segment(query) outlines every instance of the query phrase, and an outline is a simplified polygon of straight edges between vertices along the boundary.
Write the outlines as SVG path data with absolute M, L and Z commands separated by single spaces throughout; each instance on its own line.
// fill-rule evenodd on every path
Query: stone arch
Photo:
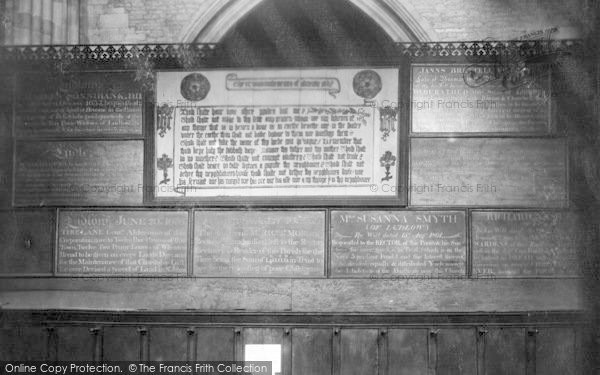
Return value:
M 411 8 L 397 0 L 348 0 L 371 18 L 376 23 L 396 42 L 425 42 L 436 40 L 436 31 Z M 183 30 L 180 39 L 183 43 L 191 43 L 195 42 L 206 43 L 218 43 L 236 23 L 264 0 L 217 0 L 199 10 L 191 24 Z

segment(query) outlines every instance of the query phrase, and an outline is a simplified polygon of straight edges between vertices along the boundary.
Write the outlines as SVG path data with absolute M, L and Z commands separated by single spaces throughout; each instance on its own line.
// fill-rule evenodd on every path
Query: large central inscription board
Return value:
M 61 211 L 58 231 L 57 274 L 65 275 L 187 275 L 187 233 L 188 217 L 187 212 L 163 211 Z
M 332 277 L 459 277 L 466 277 L 466 225 L 464 212 L 456 211 L 333 211 L 331 222 L 331 271 Z
M 155 198 L 234 197 L 300 197 L 331 196 L 336 197 L 357 196 L 373 198 L 392 198 L 397 195 L 393 189 L 373 189 L 371 185 L 383 183 L 396 186 L 399 179 L 398 112 L 383 103 L 398 102 L 398 71 L 394 69 L 342 69 L 285 70 L 220 70 L 196 72 L 157 72 L 157 88 L 155 148 Z
M 194 275 L 218 277 L 235 276 L 262 277 L 324 277 L 325 245 L 325 215 L 323 211 L 199 211 L 195 213 L 194 244 Z

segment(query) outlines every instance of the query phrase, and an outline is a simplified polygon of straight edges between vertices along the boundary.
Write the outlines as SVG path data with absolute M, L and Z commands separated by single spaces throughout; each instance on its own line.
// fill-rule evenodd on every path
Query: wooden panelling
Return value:
M 292 330 L 292 374 L 330 375 L 332 371 L 332 337 L 333 333 L 332 329 L 298 328 Z
M 536 374 L 541 375 L 576 375 L 575 356 L 575 332 L 573 328 L 564 328 L 540 328 L 536 338 Z
M 243 338 L 243 352 L 242 357 L 244 361 L 271 361 L 273 373 L 279 373 L 282 375 L 291 375 L 286 371 L 290 358 L 285 356 L 284 328 L 244 328 L 242 332 Z M 278 358 L 274 356 L 266 355 L 269 352 L 261 350 L 260 357 L 250 356 L 246 350 L 248 345 L 280 345 L 279 351 L 282 355 Z
M 196 341 L 196 361 L 230 361 L 234 360 L 234 332 L 233 328 L 216 328 L 200 327 L 195 330 Z
M 389 350 L 388 355 L 389 362 L 388 366 L 389 370 L 388 375 L 427 375 L 428 357 L 428 331 L 425 329 L 390 329 L 388 332 L 388 346 Z
M 185 328 L 173 327 L 154 327 L 149 330 L 149 343 L 150 361 L 187 361 L 187 331 Z
M 91 334 L 89 327 L 75 326 L 67 326 L 65 327 L 57 327 L 55 330 L 57 337 L 57 352 L 58 360 L 63 361 L 90 361 L 94 359 L 95 336 Z
M 283 337 L 284 333 L 283 328 L 245 328 L 243 331 L 243 339 L 245 345 L 250 344 L 283 344 Z
M 440 329 L 437 335 L 437 375 L 476 375 L 477 371 L 476 342 L 476 330 L 472 328 L 466 328 L 462 329 L 458 328 L 456 329 Z
M 54 246 L 53 236 L 55 223 L 55 216 L 52 210 L 41 210 L 39 211 L 10 211 L 0 212 L 0 242 L 2 246 L 0 250 L 0 274 L 50 274 L 52 270 L 52 250 Z
M 376 375 L 378 371 L 378 347 L 377 343 L 378 335 L 378 330 L 374 329 L 341 329 L 341 369 L 340 374 L 345 375 Z
M 141 359 L 140 355 L 141 351 L 140 345 L 141 343 L 140 333 L 136 327 L 104 327 L 103 346 L 103 360 L 108 361 L 136 361 Z
M 276 370 L 283 375 L 297 374 L 326 375 L 330 374 L 429 375 L 523 375 L 584 374 L 587 364 L 577 362 L 583 360 L 584 353 L 591 353 L 591 342 L 577 343 L 576 331 L 585 328 L 579 325 L 541 326 L 530 324 L 527 328 L 520 324 L 482 326 L 473 322 L 463 323 L 463 327 L 439 325 L 432 329 L 403 327 L 395 324 L 378 324 L 379 328 L 373 327 L 372 316 L 362 315 L 362 321 L 372 327 L 341 327 L 316 321 L 319 325 L 290 323 L 283 327 L 243 324 L 245 314 L 237 316 L 240 327 L 190 327 L 161 324 L 144 327 L 97 322 L 100 315 L 76 322 L 63 321 L 49 330 L 38 326 L 28 326 L 10 327 L 11 319 L 3 319 L 6 328 L 0 329 L 0 359 L 13 361 L 32 360 L 98 360 L 211 361 L 233 361 L 235 342 L 239 343 L 238 361 L 243 359 L 248 344 L 279 345 L 281 358 L 268 358 L 275 361 Z M 94 325 L 84 325 L 85 320 L 95 320 Z M 265 314 L 273 322 L 278 321 L 275 316 Z M 222 318 L 212 316 L 211 321 L 219 322 Z M 346 322 L 347 318 L 339 317 L 338 323 Z M 196 349 L 195 358 L 189 349 Z M 52 318 L 45 321 L 52 326 Z M 99 350 L 103 341 L 103 355 Z M 197 339 L 197 345 L 193 344 L 194 335 Z M 239 328 L 240 336 L 234 333 Z
M 48 359 L 48 332 L 45 328 L 39 327 L 21 327 L 17 328 L 0 329 L 0 356 L 1 360 L 12 361 L 27 361 L 29 360 L 40 361 Z
M 524 328 L 490 328 L 485 335 L 485 357 L 484 361 L 485 371 L 485 375 L 503 375 L 507 374 L 514 375 L 526 375 L 526 332 Z
M 576 335 L 575 362 L 575 374 L 582 375 L 586 373 L 586 370 L 591 368 L 598 363 L 598 346 L 594 344 L 595 334 L 594 330 L 589 330 L 588 327 L 583 326 L 575 327 Z

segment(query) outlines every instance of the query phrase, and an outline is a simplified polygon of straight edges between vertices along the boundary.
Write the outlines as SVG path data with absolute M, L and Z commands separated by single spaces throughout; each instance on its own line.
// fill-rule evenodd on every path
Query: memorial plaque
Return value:
M 517 81 L 508 81 L 504 79 L 507 73 L 502 66 L 490 64 L 417 64 L 412 66 L 412 132 L 428 133 L 549 133 L 551 128 L 550 91 L 550 76 L 549 72 L 538 77 L 522 77 Z
M 143 141 L 18 141 L 16 155 L 15 206 L 64 205 L 132 205 L 141 204 L 143 199 Z
M 12 173 L 13 151 L 12 126 L 12 109 L 13 77 L 7 76 L 0 76 L 0 86 L 5 89 L 0 90 L 0 207 L 10 207 L 12 203 Z
M 47 275 L 52 273 L 52 258 L 54 241 L 53 236 L 55 225 L 54 212 L 45 209 L 37 211 L 6 211 L 0 212 L 0 242 L 2 246 L 0 253 L 0 274 L 39 275 Z
M 445 139 L 427 138 L 412 138 L 411 143 L 410 201 L 412 205 L 493 206 L 552 207 L 563 207 L 567 205 L 567 147 L 564 139 L 522 139 L 449 138 Z
M 466 276 L 466 246 L 465 213 L 458 211 L 333 211 L 331 222 L 331 273 L 333 277 L 396 277 L 401 276 L 412 277 L 455 277 Z
M 340 197 L 355 196 L 373 198 L 401 199 L 394 189 L 373 189 L 373 184 L 398 185 L 400 161 L 398 138 L 398 109 L 389 105 L 398 101 L 398 71 L 394 69 L 358 69 L 340 68 L 303 70 L 226 70 L 195 72 L 157 72 L 155 167 L 156 198 L 256 197 L 270 199 L 290 197 Z
M 579 276 L 578 256 L 582 254 L 585 239 L 584 224 L 575 212 L 546 211 L 473 211 L 472 216 L 473 254 L 473 276 L 478 277 L 562 277 Z
M 325 241 L 325 221 L 324 212 L 320 211 L 198 211 L 195 215 L 194 250 L 194 276 L 205 276 L 298 277 L 324 277 Z
M 187 237 L 188 217 L 187 212 L 167 211 L 61 211 L 59 220 L 57 262 L 57 274 L 62 275 L 130 275 L 142 276 L 171 275 L 187 275 Z
M 141 136 L 143 127 L 142 112 L 142 91 L 134 79 L 134 74 L 129 72 L 87 72 L 83 73 L 70 73 L 61 75 L 37 74 L 21 74 L 18 79 L 15 118 L 16 137 L 49 138 L 47 137 Z

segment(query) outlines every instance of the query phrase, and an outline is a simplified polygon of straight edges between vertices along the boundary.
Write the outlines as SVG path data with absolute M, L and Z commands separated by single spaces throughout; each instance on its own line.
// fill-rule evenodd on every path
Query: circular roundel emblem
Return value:
M 183 97 L 188 100 L 193 101 L 199 101 L 204 99 L 207 95 L 210 90 L 210 83 L 208 79 L 203 75 L 199 73 L 193 73 L 188 75 L 182 80 L 180 89 Z
M 353 88 L 355 93 L 359 96 L 366 99 L 372 99 L 381 91 L 382 87 L 382 83 L 381 78 L 378 73 L 372 70 L 364 70 L 359 72 L 354 76 L 353 83 Z

